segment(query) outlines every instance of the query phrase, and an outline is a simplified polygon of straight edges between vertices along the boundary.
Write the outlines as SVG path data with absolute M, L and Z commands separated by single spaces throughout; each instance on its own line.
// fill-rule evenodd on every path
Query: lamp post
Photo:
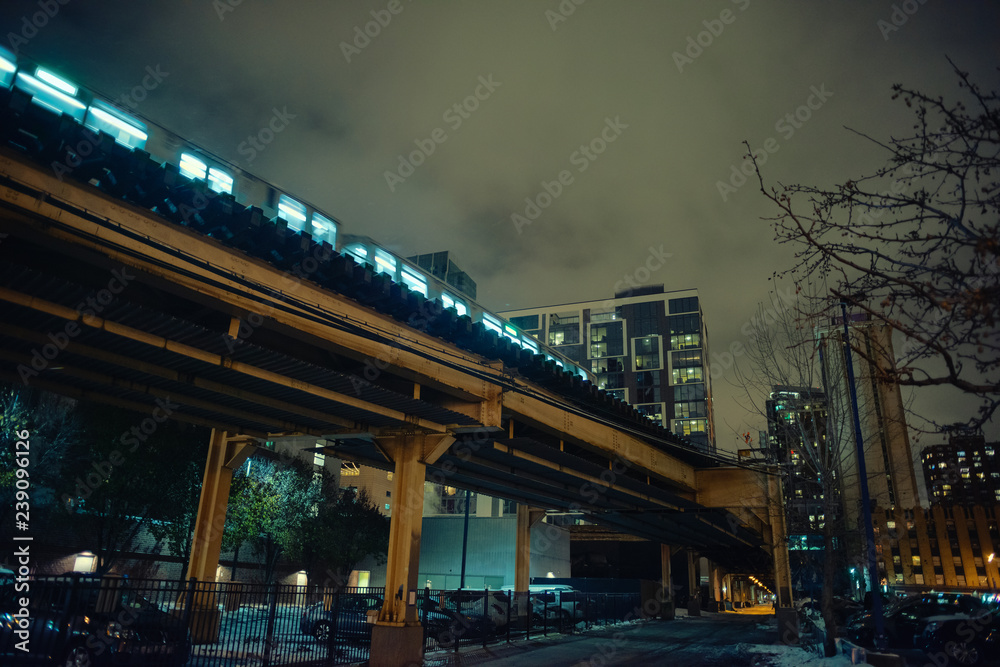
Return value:
M 991 592 L 995 594 L 996 590 L 996 576 L 995 572 L 991 572 L 989 567 L 993 562 L 995 556 L 995 552 L 991 552 L 988 557 L 987 562 L 987 572 L 990 583 L 991 588 Z

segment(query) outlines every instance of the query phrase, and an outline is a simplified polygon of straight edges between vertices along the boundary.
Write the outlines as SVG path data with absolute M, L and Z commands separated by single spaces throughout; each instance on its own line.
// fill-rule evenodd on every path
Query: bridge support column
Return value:
M 769 475 L 767 481 L 767 494 L 769 523 L 771 530 L 771 543 L 775 580 L 775 593 L 777 597 L 779 607 L 793 607 L 790 562 L 787 545 L 788 538 L 786 530 L 784 507 L 780 477 L 776 475 Z
M 528 594 L 530 581 L 530 533 L 532 526 L 543 518 L 545 514 L 544 510 L 533 508 L 523 504 L 517 504 L 517 515 L 515 563 L 515 590 L 518 594 L 517 617 L 526 617 L 529 613 L 529 598 Z
M 394 667 L 400 665 L 423 664 L 423 632 L 417 613 L 417 605 L 421 591 L 417 580 L 418 574 L 426 468 L 426 449 L 430 444 L 436 450 L 433 442 L 441 436 L 426 436 L 420 433 L 375 438 L 378 447 L 394 464 L 392 497 L 394 501 L 391 519 L 384 602 L 373 629 L 369 665 L 373 667 Z
M 661 544 L 661 585 L 660 598 L 661 618 L 664 620 L 674 620 L 675 616 L 675 607 L 672 580 L 672 573 L 671 560 L 672 550 L 671 545 Z
M 720 569 L 718 565 L 712 561 L 708 561 L 709 573 L 709 589 L 708 593 L 709 597 L 708 606 L 709 611 L 717 612 L 720 611 L 720 603 L 719 605 L 721 591 L 720 574 Z
M 233 471 L 241 466 L 253 452 L 256 442 L 251 438 L 239 436 L 230 438 L 226 432 L 213 429 L 205 467 L 187 574 L 188 579 L 194 577 L 200 582 L 215 582 L 216 578 Z M 192 604 L 192 635 L 195 643 L 211 643 L 217 640 L 219 629 L 219 613 L 214 586 L 208 590 L 197 591 Z
M 688 614 L 694 616 L 701 616 L 700 565 L 700 558 L 692 549 L 688 549 L 687 552 L 689 603 L 688 604 Z

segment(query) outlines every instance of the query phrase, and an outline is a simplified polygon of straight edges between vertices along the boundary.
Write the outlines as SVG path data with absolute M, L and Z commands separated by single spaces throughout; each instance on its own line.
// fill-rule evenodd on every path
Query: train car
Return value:
M 593 381 L 592 373 L 475 302 L 473 298 L 365 236 L 340 236 L 340 221 L 309 202 L 261 179 L 130 110 L 124 109 L 55 71 L 0 47 L 0 140 L 48 164 L 60 179 L 68 177 L 87 182 L 111 195 L 139 204 L 178 224 L 185 225 L 287 269 L 306 252 L 329 263 L 339 254 L 409 292 L 482 326 L 501 340 L 555 365 L 583 381 Z M 321 270 L 314 273 L 320 283 L 328 273 Z

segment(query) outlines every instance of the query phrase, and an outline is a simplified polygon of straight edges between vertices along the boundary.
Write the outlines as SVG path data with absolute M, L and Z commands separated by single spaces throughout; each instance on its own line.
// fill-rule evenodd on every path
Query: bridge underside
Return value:
M 546 509 L 579 512 L 597 523 L 658 542 L 692 547 L 733 572 L 762 572 L 771 557 L 768 511 L 735 498 L 704 501 L 695 473 L 720 463 L 688 448 L 575 383 L 563 387 L 520 359 L 476 354 L 426 332 L 413 329 L 363 303 L 323 289 L 138 208 L 106 198 L 88 186 L 58 182 L 43 171 L 26 169 L 0 154 L 0 231 L 9 235 L 0 242 L 0 379 L 147 413 L 161 400 L 178 406 L 171 417 L 234 434 L 270 439 L 279 434 L 305 434 L 338 457 L 392 470 L 395 462 L 382 441 L 406 432 L 449 437 L 422 461 L 427 478 Z

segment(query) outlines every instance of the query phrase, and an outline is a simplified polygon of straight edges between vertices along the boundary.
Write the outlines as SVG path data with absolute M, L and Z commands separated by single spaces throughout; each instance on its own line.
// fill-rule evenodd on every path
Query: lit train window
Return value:
M 286 220 L 288 228 L 297 231 L 301 231 L 304 229 L 306 220 L 306 207 L 302 204 L 292 199 L 283 193 L 279 198 L 278 211 L 280 216 Z
M 316 212 L 313 212 L 311 220 L 312 226 L 312 236 L 315 241 L 320 242 L 326 241 L 332 246 L 336 246 L 337 223 Z
M 114 137 L 117 142 L 134 149 L 143 147 L 148 137 L 145 131 L 146 125 L 119 112 L 109 105 L 101 103 L 96 103 L 90 107 L 84 125 L 96 131 L 103 131 Z
M 375 269 L 377 273 L 387 273 L 394 278 L 396 275 L 397 261 L 395 257 L 389 253 L 379 248 L 375 248 Z
M 180 173 L 186 177 L 192 179 L 205 179 L 207 176 L 207 165 L 199 159 L 188 153 L 182 153 L 179 166 Z
M 488 330 L 493 331 L 499 335 L 503 336 L 503 331 L 498 320 L 491 316 L 484 313 L 482 317 L 482 323 Z
M 361 264 L 366 264 L 370 263 L 367 248 L 360 244 L 352 244 L 345 247 L 344 249 Z
M 0 86 L 9 88 L 13 82 L 16 69 L 16 59 L 13 53 L 4 48 L 0 47 Z
M 225 194 L 232 194 L 233 190 L 234 180 L 229 174 L 219 169 L 213 167 L 208 169 L 208 182 L 209 186 L 213 191 Z
M 465 316 L 468 312 L 467 306 L 463 302 L 456 299 L 447 293 L 442 292 L 441 297 L 442 302 L 445 308 L 449 308 L 454 309 L 459 316 Z
M 549 354 L 546 354 L 546 357 L 547 361 L 551 361 L 555 363 L 558 367 L 563 368 L 564 366 L 563 362 L 557 358 Z
M 523 347 L 530 350 L 535 354 L 540 354 L 540 348 L 536 341 L 526 334 L 524 334 L 521 337 L 522 348 Z
M 19 72 L 17 76 L 17 84 L 32 95 L 32 102 L 45 107 L 59 114 L 65 113 L 82 123 L 86 113 L 86 106 L 73 96 L 64 91 L 69 90 L 76 90 L 75 86 L 49 73 L 49 78 L 61 82 L 61 86 L 54 86 L 24 72 Z
M 418 292 L 426 298 L 428 294 L 427 281 L 410 267 L 403 265 L 401 269 L 401 278 L 404 285 L 412 291 Z
M 522 346 L 518 333 L 517 329 L 511 325 L 507 324 L 503 324 L 503 332 L 505 336 L 520 347 Z
M 36 78 L 44 82 L 48 85 L 59 90 L 72 97 L 75 97 L 78 91 L 78 87 L 66 80 L 40 67 L 35 72 Z

